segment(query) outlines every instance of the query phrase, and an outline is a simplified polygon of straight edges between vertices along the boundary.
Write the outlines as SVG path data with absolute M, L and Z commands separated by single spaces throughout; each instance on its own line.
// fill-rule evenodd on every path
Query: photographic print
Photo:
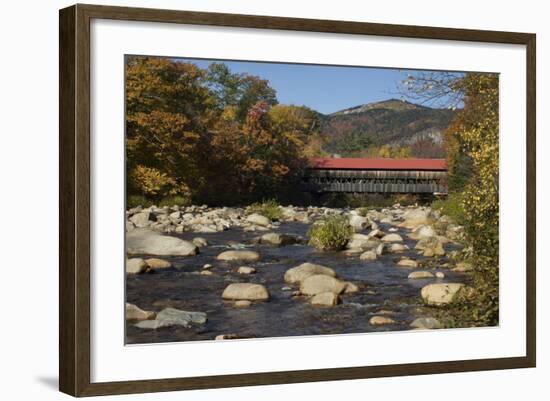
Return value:
M 498 326 L 499 322 L 499 74 L 482 72 L 413 70 L 362 66 L 342 66 L 128 55 L 125 60 L 126 256 L 126 344 L 243 339 Z

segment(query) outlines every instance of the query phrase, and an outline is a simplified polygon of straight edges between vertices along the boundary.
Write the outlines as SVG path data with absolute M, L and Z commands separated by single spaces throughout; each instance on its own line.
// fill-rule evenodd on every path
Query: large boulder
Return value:
M 155 318 L 156 314 L 155 312 L 147 311 L 142 310 L 142 309 L 135 305 L 130 303 L 126 303 L 126 309 L 125 307 L 126 315 L 126 321 L 136 322 L 137 321 L 153 319 Z
M 421 289 L 421 295 L 423 299 L 427 304 L 432 305 L 442 305 L 450 303 L 454 298 L 460 289 L 461 290 L 464 286 L 464 284 L 458 283 L 434 283 L 426 286 Z
M 204 324 L 207 320 L 207 315 L 203 312 L 193 312 L 180 310 L 172 308 L 167 308 L 156 314 L 155 320 L 144 320 L 136 324 L 135 326 L 143 329 L 156 329 L 164 327 L 177 326 L 189 327 L 193 324 Z
M 270 219 L 266 217 L 256 213 L 253 213 L 246 217 L 246 221 L 253 224 L 266 227 L 270 225 L 271 221 Z
M 190 242 L 174 237 L 162 235 L 157 232 L 145 229 L 137 229 L 127 233 L 126 238 L 126 250 L 128 254 L 145 254 L 163 256 L 173 255 L 176 256 L 189 256 L 196 255 L 199 251 L 197 246 Z
M 148 266 L 146 262 L 141 258 L 132 258 L 126 260 L 126 264 L 125 267 L 126 273 L 131 274 L 137 274 L 145 272 L 148 268 Z
M 265 286 L 260 284 L 246 283 L 232 283 L 226 287 L 222 294 L 222 298 L 228 300 L 248 300 L 252 301 L 259 300 L 269 300 L 269 294 Z
M 322 275 L 317 274 L 308 277 L 301 282 L 300 289 L 300 293 L 307 295 L 314 295 L 319 294 L 325 292 L 331 292 L 337 294 L 341 294 L 346 289 L 347 283 L 337 279 L 331 276 L 320 274 Z
M 430 223 L 432 219 L 430 215 L 431 211 L 428 209 L 422 209 L 418 208 L 416 209 L 407 210 L 402 216 L 404 221 L 399 226 L 411 229 L 416 227 L 420 225 L 426 225 Z
M 346 249 L 369 249 L 376 248 L 380 242 L 377 238 L 362 234 L 354 233 L 346 245 Z
M 410 239 L 411 238 L 417 240 L 424 238 L 428 238 L 437 236 L 436 232 L 431 226 L 427 225 L 422 225 L 417 227 L 409 234 Z
M 148 227 L 152 222 L 156 220 L 155 215 L 151 213 L 148 211 L 144 211 L 137 213 L 130 217 L 129 219 L 136 227 L 141 228 Z
M 385 243 L 398 242 L 403 242 L 403 238 L 398 234 L 396 233 L 390 233 L 381 238 L 381 241 Z
M 438 237 L 426 237 L 419 240 L 416 245 L 414 249 L 421 250 L 423 255 L 427 257 L 440 256 L 445 255 L 445 251 L 441 242 Z
M 353 229 L 355 232 L 359 232 L 369 227 L 370 225 L 370 221 L 365 217 L 359 215 L 353 214 L 352 213 L 349 217 L 349 221 L 350 225 Z
M 309 263 L 306 262 L 296 267 L 289 269 L 285 272 L 284 278 L 285 282 L 292 284 L 299 283 L 308 277 L 314 275 L 325 275 L 329 276 L 334 277 L 336 276 L 335 271 L 330 268 L 320 265 Z
M 260 256 L 258 252 L 253 251 L 239 250 L 231 250 L 229 251 L 225 251 L 218 255 L 217 258 L 218 260 L 227 261 L 249 261 L 251 262 L 259 260 Z
M 265 233 L 260 238 L 260 243 L 269 245 L 282 246 L 294 244 L 300 241 L 296 236 L 286 234 L 274 233 Z
M 340 299 L 339 295 L 332 292 L 323 292 L 313 296 L 309 301 L 312 305 L 324 306 L 328 306 L 329 307 L 337 305 L 340 301 Z

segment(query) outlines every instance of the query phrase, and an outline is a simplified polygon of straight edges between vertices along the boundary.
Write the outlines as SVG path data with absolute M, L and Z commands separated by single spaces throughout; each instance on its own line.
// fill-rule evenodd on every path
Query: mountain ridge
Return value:
M 445 152 L 443 146 L 443 132 L 450 124 L 458 110 L 433 108 L 394 98 L 363 104 L 344 109 L 327 115 L 321 115 L 321 133 L 325 143 L 323 147 L 324 151 L 328 153 L 338 154 L 344 157 L 350 157 L 357 156 L 384 146 L 410 148 L 412 157 L 445 157 Z
M 393 98 L 391 98 L 386 100 L 371 102 L 354 106 L 331 113 L 326 115 L 329 116 L 341 115 L 354 114 L 361 113 L 368 110 L 382 109 L 397 110 L 427 109 L 432 109 L 426 106 L 404 100 Z

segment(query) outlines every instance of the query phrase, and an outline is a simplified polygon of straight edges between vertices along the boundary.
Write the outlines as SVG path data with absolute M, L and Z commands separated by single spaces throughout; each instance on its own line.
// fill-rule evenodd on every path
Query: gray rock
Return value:
M 416 245 L 414 249 L 421 250 L 424 256 L 428 257 L 437 256 L 441 256 L 445 255 L 445 251 L 441 242 L 438 237 L 426 237 L 419 240 Z
M 245 308 L 249 307 L 252 303 L 251 301 L 247 300 L 238 300 L 234 302 L 234 307 L 239 308 Z
M 409 279 L 419 279 L 434 278 L 434 274 L 428 271 L 413 271 L 415 272 L 411 272 L 408 276 Z
M 161 269 L 170 268 L 172 267 L 172 263 L 166 260 L 161 259 L 157 258 L 149 258 L 145 260 L 145 262 L 151 270 L 152 269 Z
M 138 323 L 134 326 L 145 329 L 157 329 L 162 327 L 177 326 L 189 327 L 193 324 L 204 324 L 207 320 L 207 315 L 203 312 L 193 312 L 180 310 L 172 308 L 166 308 L 157 314 L 155 320 L 145 320 Z
M 369 227 L 370 225 L 368 218 L 353 214 L 349 216 L 349 222 L 351 227 L 352 227 L 355 232 L 359 232 Z
M 403 238 L 398 234 L 394 233 L 390 233 L 381 238 L 381 241 L 386 243 L 393 242 L 403 242 Z
M 222 294 L 222 299 L 233 300 L 269 300 L 269 294 L 267 290 L 264 286 L 260 284 L 246 283 L 232 283 L 226 287 Z
M 354 233 L 346 245 L 346 248 L 351 249 L 370 249 L 374 248 L 379 245 L 380 241 L 379 240 L 368 235 Z
M 256 269 L 252 267 L 244 266 L 240 266 L 237 271 L 237 273 L 242 274 L 252 274 L 256 273 Z
M 141 258 L 132 258 L 126 260 L 126 264 L 125 269 L 126 269 L 126 273 L 131 274 L 137 274 L 145 272 L 148 268 L 148 266 L 145 261 Z
M 216 336 L 215 339 L 216 340 L 218 341 L 223 340 L 237 339 L 242 338 L 237 335 L 237 334 L 230 333 L 228 334 L 221 334 Z
M 294 244 L 299 242 L 298 238 L 294 236 L 286 234 L 274 233 L 265 233 L 260 238 L 260 243 L 269 245 L 282 246 Z
M 411 268 L 415 268 L 418 267 L 418 263 L 414 260 L 407 258 L 403 258 L 397 262 L 397 265 L 401 267 Z
M 145 320 L 154 319 L 157 313 L 149 311 L 145 311 L 141 309 L 135 305 L 130 303 L 126 303 L 125 313 L 125 317 L 126 321 L 132 321 L 130 322 Z
M 346 294 L 351 293 L 355 293 L 359 291 L 359 287 L 355 284 L 351 282 L 346 282 L 346 284 L 344 292 Z
M 424 238 L 427 238 L 434 237 L 437 235 L 435 231 L 431 226 L 426 225 L 423 225 L 416 227 L 409 235 L 410 238 L 417 240 Z
M 372 261 L 377 259 L 377 255 L 375 251 L 369 250 L 371 251 L 366 251 L 360 255 L 360 260 L 368 261 Z
M 370 318 L 369 323 L 369 324 L 374 326 L 396 324 L 396 322 L 394 319 L 384 316 L 374 316 Z
M 317 274 L 308 277 L 301 282 L 300 288 L 300 292 L 305 295 L 314 295 L 325 292 L 331 292 L 337 294 L 341 294 L 345 290 L 347 283 L 330 276 L 321 274 L 322 275 Z
M 396 253 L 400 253 L 409 250 L 409 247 L 406 245 L 399 243 L 390 243 L 388 247 L 389 252 Z
M 196 237 L 192 239 L 193 244 L 200 248 L 203 247 L 208 246 L 208 243 L 206 239 L 201 237 Z
M 315 275 L 325 275 L 329 276 L 334 277 L 336 276 L 335 271 L 330 268 L 320 265 L 309 263 L 306 262 L 296 267 L 289 269 L 285 272 L 284 278 L 285 282 L 292 284 L 299 283 L 303 280 L 310 276 Z
M 431 220 L 430 213 L 430 209 L 421 209 L 412 209 L 405 212 L 402 217 L 404 221 L 400 226 L 411 229 L 416 227 L 420 225 L 425 225 L 430 224 Z
M 227 261 L 256 261 L 260 259 L 260 254 L 254 251 L 234 250 L 225 251 L 218 255 L 217 258 L 218 260 Z
M 169 216 L 170 218 L 175 219 L 179 219 L 181 216 L 181 212 L 179 211 L 175 211 L 169 214 Z
M 126 238 L 126 249 L 128 254 L 146 254 L 164 256 L 172 255 L 177 256 L 188 256 L 195 255 L 199 252 L 197 246 L 191 242 L 185 241 L 175 237 L 166 236 L 154 231 L 143 229 L 137 230 L 137 229 L 127 233 Z
M 458 283 L 433 283 L 435 284 L 430 284 L 422 288 L 421 293 L 422 298 L 427 304 L 432 305 L 443 305 L 452 302 L 458 291 L 464 287 L 464 284 Z
M 337 305 L 340 301 L 340 299 L 339 295 L 332 292 L 323 292 L 313 296 L 309 301 L 312 305 L 325 306 L 329 307 Z
M 148 227 L 151 223 L 152 221 L 156 221 L 155 215 L 150 213 L 149 211 L 144 211 L 135 214 L 129 219 L 136 227 L 141 228 Z
M 270 225 L 271 221 L 270 219 L 266 217 L 256 213 L 250 214 L 252 215 L 247 216 L 246 221 L 253 224 L 266 227 Z
M 436 319 L 432 317 L 419 317 L 421 318 L 416 318 L 410 325 L 410 327 L 417 329 L 438 329 L 442 328 L 442 324 Z

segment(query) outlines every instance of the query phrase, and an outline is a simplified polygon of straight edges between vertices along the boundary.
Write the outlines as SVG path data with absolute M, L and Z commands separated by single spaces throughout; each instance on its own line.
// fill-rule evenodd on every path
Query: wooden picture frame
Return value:
M 260 16 L 84 5 L 76 5 L 60 10 L 60 87 L 60 191 L 59 214 L 60 218 L 59 355 L 59 387 L 62 392 L 75 396 L 87 396 L 243 386 L 367 378 L 534 367 L 536 362 L 536 294 L 535 249 L 536 243 L 535 132 L 536 110 L 535 77 L 535 58 L 536 38 L 534 34 L 367 23 Z M 526 122 L 527 160 L 526 295 L 526 357 L 517 357 L 358 367 L 338 368 L 213 376 L 92 383 L 90 379 L 91 345 L 90 322 L 90 122 L 90 21 L 95 18 L 103 19 L 250 28 L 416 38 L 526 45 L 527 94 L 527 117 Z

